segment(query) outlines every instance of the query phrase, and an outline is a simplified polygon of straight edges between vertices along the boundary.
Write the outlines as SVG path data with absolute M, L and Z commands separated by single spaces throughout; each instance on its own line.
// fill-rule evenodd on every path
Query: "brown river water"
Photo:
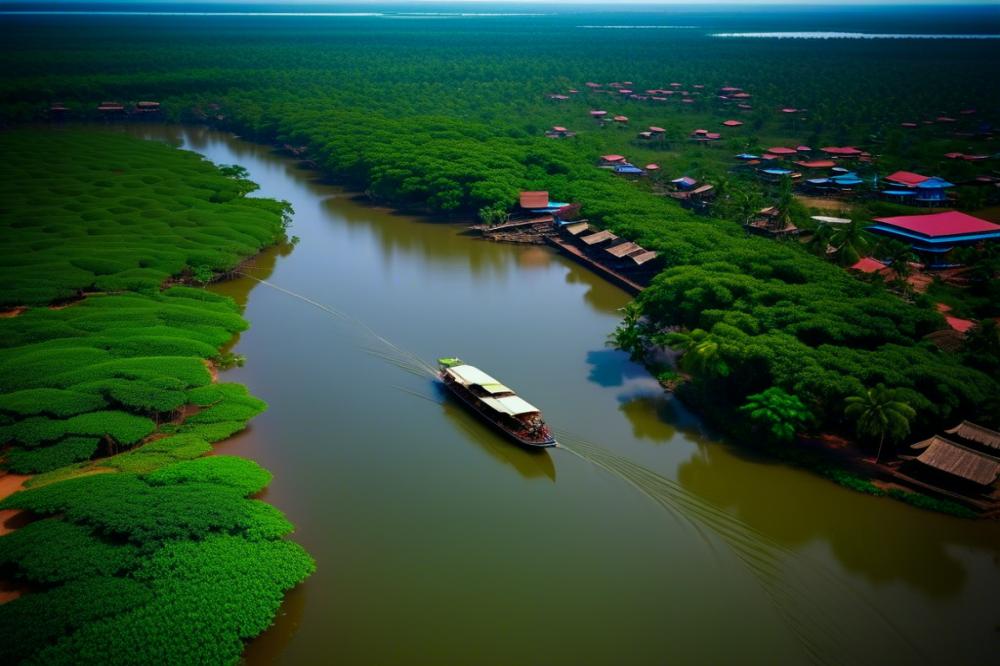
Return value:
M 329 311 L 247 278 L 215 286 L 244 305 L 251 327 L 233 346 L 248 363 L 223 374 L 223 380 L 242 382 L 271 406 L 248 430 L 219 449 L 255 459 L 275 474 L 265 499 L 282 509 L 298 527 L 294 537 L 317 559 L 317 574 L 289 594 L 273 627 L 246 648 L 248 664 L 720 664 L 997 663 L 1000 646 L 1000 525 L 960 520 L 848 491 L 806 472 L 762 459 L 719 440 L 638 366 L 604 344 L 629 296 L 544 247 L 491 244 L 466 235 L 461 225 L 431 222 L 368 206 L 271 149 L 205 128 L 141 125 L 126 130 L 195 150 L 216 163 L 243 165 L 265 196 L 291 201 L 298 246 L 269 250 L 255 260 L 252 274 L 326 306 Z M 506 442 L 446 397 L 415 360 L 457 355 L 493 374 L 543 409 L 565 447 L 532 454 Z

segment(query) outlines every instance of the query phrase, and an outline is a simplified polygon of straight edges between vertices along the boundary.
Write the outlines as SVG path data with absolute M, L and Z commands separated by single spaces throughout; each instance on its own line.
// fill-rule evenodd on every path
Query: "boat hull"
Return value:
M 553 436 L 543 440 L 530 440 L 522 437 L 492 419 L 480 409 L 477 404 L 466 396 L 462 392 L 439 376 L 440 383 L 446 388 L 451 395 L 482 420 L 492 426 L 512 441 L 523 447 L 530 449 L 542 449 L 556 446 L 557 442 Z

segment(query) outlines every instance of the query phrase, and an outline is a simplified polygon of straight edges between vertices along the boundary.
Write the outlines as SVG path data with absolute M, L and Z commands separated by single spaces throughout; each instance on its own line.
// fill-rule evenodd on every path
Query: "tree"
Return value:
M 839 225 L 831 234 L 830 243 L 835 249 L 835 255 L 841 265 L 850 265 L 858 261 L 863 254 L 867 253 L 871 246 L 871 238 L 859 221 L 851 221 L 850 223 Z
M 908 435 L 910 431 L 910 422 L 917 413 L 909 404 L 897 399 L 896 391 L 880 383 L 876 387 L 868 389 L 861 394 L 847 397 L 846 402 L 845 415 L 855 421 L 855 428 L 858 435 L 864 438 L 877 439 L 879 443 L 876 458 L 876 463 L 880 462 L 884 444 L 886 440 L 894 444 Z
M 879 245 L 879 256 L 890 265 L 895 275 L 894 282 L 901 288 L 905 289 L 907 285 L 906 279 L 912 274 L 912 268 L 910 264 L 918 259 L 909 244 L 887 239 Z
M 640 306 L 636 302 L 631 302 L 621 309 L 623 316 L 623 320 L 608 339 L 608 345 L 629 353 L 631 360 L 636 361 L 643 357 L 645 350 L 645 342 L 644 327 L 641 319 L 642 315 Z
M 740 409 L 756 425 L 766 429 L 772 439 L 779 442 L 789 442 L 793 440 L 795 433 L 812 420 L 812 414 L 797 396 L 791 395 L 779 387 L 771 387 L 762 392 L 748 396 L 747 402 Z
M 719 343 L 713 335 L 702 329 L 695 329 L 689 332 L 670 332 L 663 339 L 671 347 L 682 352 L 681 364 L 684 369 L 693 374 L 713 375 L 723 377 L 730 373 L 730 368 L 721 355 Z

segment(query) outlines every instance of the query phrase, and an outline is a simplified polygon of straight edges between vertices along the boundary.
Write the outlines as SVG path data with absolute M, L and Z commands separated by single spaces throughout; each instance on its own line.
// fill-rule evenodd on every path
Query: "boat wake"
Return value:
M 380 334 L 363 321 L 354 316 L 276 284 L 241 271 L 236 271 L 237 274 L 304 302 L 327 313 L 354 328 L 356 332 L 360 333 L 365 341 L 363 348 L 367 353 L 415 375 L 423 377 L 428 376 L 435 377 L 437 373 L 436 369 L 413 352 L 403 349 Z
M 887 636 L 898 638 L 895 655 L 910 653 L 912 662 L 922 661 L 920 654 L 891 621 L 845 581 L 820 564 L 788 549 L 749 525 L 650 469 L 569 432 L 556 430 L 558 441 L 556 447 L 592 464 L 627 483 L 667 511 L 673 518 L 693 532 L 717 560 L 724 556 L 719 541 L 750 571 L 772 603 L 777 613 L 799 642 L 812 662 L 819 664 L 831 663 L 831 655 L 837 655 L 837 663 L 863 663 L 878 659 L 869 652 L 850 654 L 853 646 L 884 645 Z M 437 377 L 436 369 L 414 353 L 398 346 L 355 317 L 298 293 L 244 272 L 238 274 L 318 308 L 354 328 L 364 339 L 362 348 L 368 353 L 417 377 Z M 438 405 L 440 401 L 423 393 L 399 386 L 393 387 Z M 858 631 L 868 631 L 871 635 L 860 639 Z M 852 620 L 849 629 L 842 618 Z
M 643 466 L 565 431 L 557 431 L 559 442 L 557 446 L 623 480 L 666 510 L 673 517 L 693 530 L 717 560 L 721 555 L 712 536 L 722 541 L 755 578 L 774 606 L 775 610 L 800 643 L 813 663 L 864 663 L 878 660 L 868 649 L 893 635 L 899 642 L 894 654 L 911 654 L 911 662 L 923 661 L 919 652 L 890 619 L 844 580 L 822 565 L 781 545 L 754 528 L 668 479 Z M 871 632 L 862 640 L 859 631 Z M 863 652 L 852 646 L 867 646 Z M 842 619 L 850 619 L 850 628 Z

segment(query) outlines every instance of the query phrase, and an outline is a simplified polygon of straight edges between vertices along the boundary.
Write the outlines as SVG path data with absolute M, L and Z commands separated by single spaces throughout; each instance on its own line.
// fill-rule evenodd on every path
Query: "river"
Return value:
M 261 188 L 259 194 L 292 202 L 297 246 L 272 249 L 256 259 L 251 273 L 344 313 L 341 317 L 246 278 L 214 287 L 243 303 L 251 327 L 233 346 L 248 362 L 223 374 L 223 380 L 244 383 L 271 406 L 248 430 L 218 449 L 256 459 L 275 474 L 265 497 L 298 526 L 294 537 L 316 557 L 318 572 L 289 595 L 273 628 L 247 646 L 246 663 L 425 664 L 599 664 L 994 663 L 1000 647 L 1000 525 L 960 520 L 846 490 L 813 475 L 754 456 L 717 440 L 638 366 L 604 344 L 629 296 L 546 248 L 487 243 L 464 234 L 462 226 L 417 219 L 367 205 L 268 148 L 210 129 L 138 125 L 126 131 L 183 145 L 218 163 L 243 165 Z M 571 449 L 531 453 L 512 446 L 444 397 L 431 379 L 384 357 L 403 358 L 370 332 L 427 361 L 456 355 L 494 374 L 539 406 Z

